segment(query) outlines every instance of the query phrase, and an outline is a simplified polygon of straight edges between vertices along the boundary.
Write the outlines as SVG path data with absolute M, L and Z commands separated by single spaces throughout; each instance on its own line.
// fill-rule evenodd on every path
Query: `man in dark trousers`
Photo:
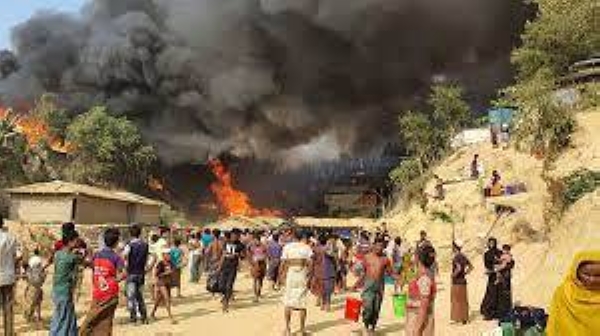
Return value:
M 131 239 L 123 251 L 123 255 L 126 262 L 127 276 L 126 291 L 127 289 L 127 302 L 130 315 L 130 323 L 136 323 L 139 315 L 141 322 L 145 324 L 148 323 L 147 316 L 147 311 L 143 295 L 143 288 L 145 281 L 145 275 L 147 271 L 152 268 L 152 265 L 147 265 L 149 254 L 149 245 L 140 238 L 142 230 L 140 224 L 133 224 L 130 228 Z
M 229 303 L 233 296 L 234 286 L 236 280 L 240 259 L 245 258 L 245 247 L 240 240 L 240 231 L 234 228 L 232 231 L 225 234 L 226 239 L 223 252 L 220 263 L 219 270 L 220 277 L 219 275 L 220 288 L 223 294 L 222 303 L 223 312 L 229 312 Z

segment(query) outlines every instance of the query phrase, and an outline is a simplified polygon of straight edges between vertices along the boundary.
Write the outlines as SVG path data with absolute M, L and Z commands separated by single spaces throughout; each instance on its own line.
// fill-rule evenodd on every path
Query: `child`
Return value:
M 170 291 L 173 269 L 170 258 L 171 250 L 172 249 L 166 248 L 162 250 L 162 259 L 156 264 L 154 272 L 155 280 L 154 293 L 155 301 L 155 305 L 150 316 L 154 319 L 156 319 L 155 314 L 159 305 L 164 304 L 172 324 L 176 324 L 171 312 L 171 296 Z
M 36 248 L 33 252 L 33 256 L 29 259 L 26 274 L 27 286 L 25 290 L 25 294 L 28 304 L 24 312 L 24 317 L 27 322 L 41 322 L 41 309 L 43 298 L 43 286 L 47 275 L 44 266 L 43 260 L 40 256 L 40 251 Z
M 505 243 L 502 247 L 502 253 L 500 257 L 498 259 L 499 264 L 495 266 L 496 278 L 496 284 L 498 284 L 503 281 L 503 276 L 502 271 L 510 267 L 508 266 L 513 262 L 513 258 L 511 252 L 511 246 Z

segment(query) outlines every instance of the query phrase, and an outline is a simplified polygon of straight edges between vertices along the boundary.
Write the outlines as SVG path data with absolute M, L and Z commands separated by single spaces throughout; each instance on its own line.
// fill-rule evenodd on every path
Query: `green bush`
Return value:
M 454 218 L 449 214 L 443 211 L 433 211 L 431 214 L 432 219 L 434 220 L 438 219 L 446 223 L 452 223 L 454 222 Z
M 583 109 L 584 108 L 596 107 L 600 106 L 600 83 L 585 83 L 579 87 L 580 93 L 581 91 L 582 100 L 581 104 Z
M 600 186 L 600 172 L 591 171 L 586 169 L 581 169 L 564 178 L 563 183 L 564 188 L 562 194 L 563 207 L 566 209 L 587 194 L 595 191 L 598 186 Z
M 412 181 L 413 181 L 422 174 L 422 166 L 419 160 L 415 158 L 411 158 L 401 162 L 400 165 L 392 170 L 389 175 L 390 179 L 397 185 L 401 186 L 403 188 Z

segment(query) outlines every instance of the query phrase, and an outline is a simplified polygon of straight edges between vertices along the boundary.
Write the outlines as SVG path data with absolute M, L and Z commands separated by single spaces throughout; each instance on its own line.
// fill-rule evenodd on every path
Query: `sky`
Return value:
M 0 0 L 0 50 L 5 49 L 12 49 L 10 37 L 12 27 L 20 23 L 25 21 L 38 11 L 45 10 L 50 10 L 77 13 L 82 6 L 85 0 Z

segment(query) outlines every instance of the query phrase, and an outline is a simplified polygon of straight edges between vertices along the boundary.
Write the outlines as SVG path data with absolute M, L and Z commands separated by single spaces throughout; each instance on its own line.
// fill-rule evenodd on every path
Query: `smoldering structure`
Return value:
M 75 116 L 98 104 L 107 105 L 112 113 L 126 116 L 138 124 L 148 142 L 157 149 L 166 182 L 171 188 L 168 201 L 193 214 L 200 203 L 213 201 L 208 189 L 212 177 L 204 165 L 211 157 L 228 157 L 240 188 L 249 192 L 257 205 L 308 213 L 319 212 L 323 193 L 360 172 L 383 177 L 397 159 L 399 153 L 380 158 L 398 138 L 397 119 L 400 111 L 421 106 L 432 84 L 445 81 L 464 85 L 470 105 L 480 107 L 513 77 L 508 57 L 531 11 L 521 0 L 112 0 L 90 0 L 77 15 L 43 11 L 12 29 L 12 51 L 0 51 L 0 104 L 13 106 L 28 105 L 46 91 L 55 94 L 64 108 Z
M 44 92 L 56 93 L 63 106 L 73 113 L 81 113 L 94 104 L 107 104 L 114 113 L 128 116 L 139 124 L 148 140 L 156 147 L 163 164 L 170 165 L 189 162 L 200 162 L 223 153 L 280 163 L 285 168 L 295 168 L 307 162 L 338 159 L 341 155 L 368 156 L 379 152 L 383 145 L 395 139 L 397 114 L 403 109 L 419 103 L 435 80 L 451 80 L 465 85 L 472 104 L 482 102 L 511 77 L 509 55 L 526 17 L 525 5 L 515 0 L 116 0 L 94 0 L 86 4 L 77 16 L 53 12 L 41 12 L 12 30 L 13 52 L 0 52 L 0 99 L 5 104 L 34 100 Z

